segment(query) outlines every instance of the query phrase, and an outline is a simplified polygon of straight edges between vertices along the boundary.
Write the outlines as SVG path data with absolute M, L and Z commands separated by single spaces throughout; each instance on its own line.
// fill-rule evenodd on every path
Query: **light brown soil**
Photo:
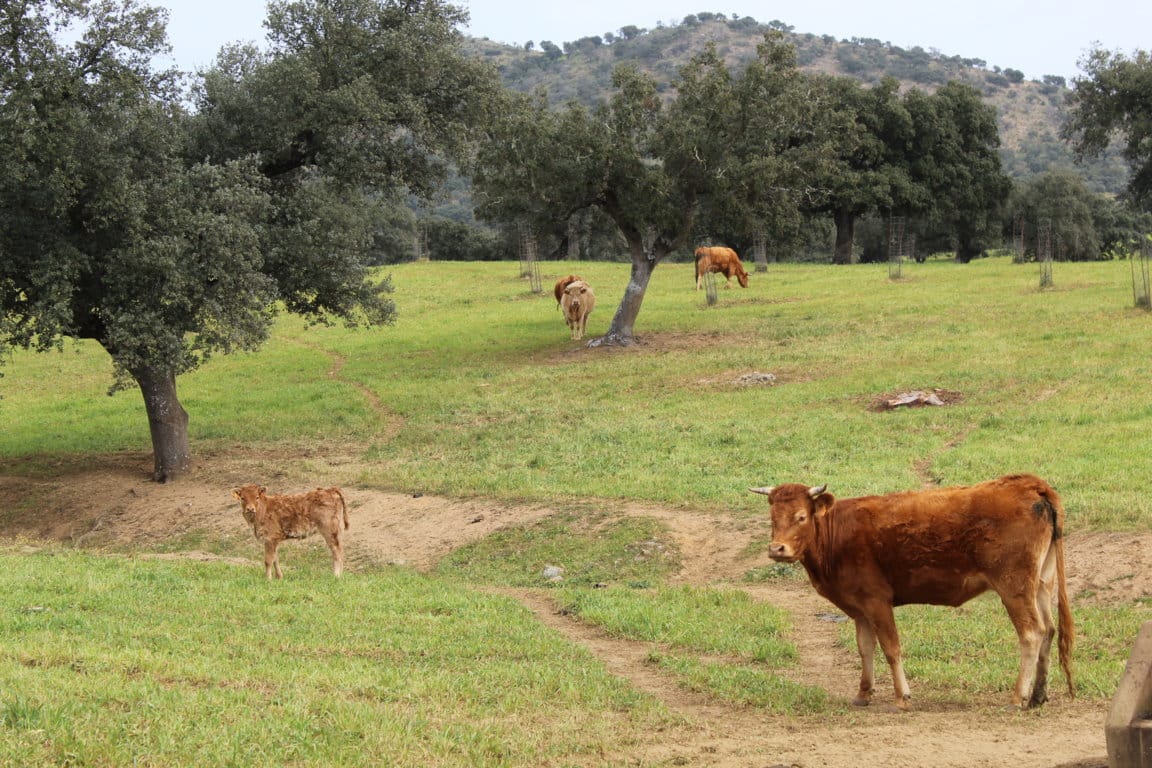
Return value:
M 653 734 L 649 743 L 610 758 L 613 764 L 716 766 L 722 768 L 794 766 L 837 768 L 907 765 L 1034 768 L 1106 766 L 1103 725 L 1109 702 L 1071 700 L 1054 677 L 1050 702 L 1038 711 L 1023 713 L 1007 711 L 1002 700 L 973 705 L 936 697 L 917 698 L 913 679 L 913 711 L 894 713 L 881 694 L 873 706 L 821 719 L 780 717 L 752 708 L 734 707 L 686 690 L 645 661 L 651 644 L 614 639 L 555 611 L 545 591 L 507 590 L 549 626 L 600 657 L 608 670 L 666 703 L 685 723 Z M 424 570 L 453 549 L 502 528 L 542 518 L 553 511 L 544 506 L 514 506 L 484 499 L 458 500 L 356 487 L 357 459 L 328 450 L 286 456 L 225 454 L 202 456 L 192 474 L 168 486 L 148 482 L 150 459 L 142 454 L 59 462 L 49 475 L 24 473 L 18 463 L 0 464 L 0 494 L 16 504 L 4 512 L 0 536 L 69 541 L 85 545 L 150 547 L 200 530 L 251 540 L 230 490 L 247 482 L 263 482 L 274 492 L 296 492 L 317 485 L 342 485 L 350 505 L 349 570 L 355 572 L 358 563 L 390 562 Z M 836 611 L 800 580 L 757 586 L 740 585 L 741 575 L 767 560 L 743 555 L 749 544 L 768 533 L 767 523 L 739 522 L 722 513 L 706 514 L 640 505 L 622 505 L 620 514 L 652 516 L 665 524 L 678 545 L 684 566 L 677 579 L 692 584 L 726 583 L 791 612 L 801 660 L 795 679 L 825 687 L 834 697 L 846 699 L 855 692 L 859 667 L 855 654 L 836 644 L 837 626 L 827 618 Z M 1091 602 L 1119 603 L 1152 596 L 1152 536 L 1141 534 L 1090 534 L 1067 538 L 1068 580 L 1074 606 Z M 259 546 L 252 540 L 252 559 L 238 561 L 257 572 L 262 568 Z M 292 578 L 292 542 L 280 556 L 288 578 Z M 178 556 L 208 558 L 213 556 L 192 550 Z M 890 691 L 882 675 L 877 691 Z

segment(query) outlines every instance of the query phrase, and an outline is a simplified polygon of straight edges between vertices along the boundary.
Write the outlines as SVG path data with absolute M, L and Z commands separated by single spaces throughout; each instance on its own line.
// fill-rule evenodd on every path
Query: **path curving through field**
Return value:
M 685 689 L 647 660 L 653 644 L 616 638 L 557 612 L 546 590 L 501 590 L 531 611 L 546 626 L 599 658 L 608 671 L 665 704 L 674 723 L 626 753 L 607 757 L 608 764 L 646 766 L 680 765 L 737 768 L 787 766 L 854 768 L 861 765 L 928 765 L 946 768 L 1099 768 L 1106 765 L 1103 726 L 1108 702 L 1071 700 L 1058 689 L 1047 706 L 1027 713 L 1006 711 L 1001 700 L 973 706 L 915 696 L 911 713 L 896 714 L 879 698 L 874 706 L 822 717 L 782 717 L 751 707 L 733 706 Z M 229 489 L 259 479 L 286 493 L 312 485 L 306 472 L 287 470 L 284 455 L 203 455 L 191 474 L 179 482 L 162 485 L 149 482 L 150 456 L 135 454 L 61 461 L 51 474 L 23 474 L 17 465 L 0 466 L 0 495 L 35 500 L 26 510 L 10 510 L 0 534 L 104 545 L 130 544 L 141 549 L 199 530 L 250 539 Z M 742 582 L 743 573 L 767 562 L 751 545 L 768 533 L 766 521 L 734 520 L 731 515 L 627 504 L 614 509 L 618 514 L 652 517 L 664 524 L 680 553 L 683 567 L 676 582 L 738 589 L 789 612 L 800 660 L 790 675 L 798 682 L 823 688 L 845 703 L 857 688 L 859 667 L 854 651 L 839 644 L 835 610 L 799 578 L 749 585 Z M 344 486 L 350 502 L 349 565 L 391 563 L 426 571 L 451 550 L 504 528 L 529 523 L 554 513 L 544 505 L 513 505 L 485 499 L 460 500 L 355 487 L 362 465 L 351 454 L 326 460 L 327 482 Z M 1152 594 L 1152 537 L 1145 534 L 1091 534 L 1067 538 L 1068 578 L 1074 600 L 1123 601 Z M 247 567 L 260 570 L 260 555 L 254 550 Z

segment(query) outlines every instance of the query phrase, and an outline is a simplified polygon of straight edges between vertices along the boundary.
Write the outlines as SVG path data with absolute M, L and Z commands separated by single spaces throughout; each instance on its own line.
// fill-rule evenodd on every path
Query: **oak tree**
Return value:
M 1079 159 L 1100 156 L 1115 139 L 1122 143 L 1122 154 L 1134 172 L 1128 184 L 1128 196 L 1143 210 L 1152 212 L 1152 54 L 1146 51 L 1137 51 L 1130 56 L 1095 48 L 1080 64 L 1085 76 L 1074 79 L 1072 92 L 1069 97 L 1070 117 L 1060 134 L 1071 143 Z
M 376 281 L 369 270 L 376 205 L 407 190 L 429 197 L 443 177 L 447 160 L 463 152 L 495 86 L 496 74 L 458 51 L 464 12 L 435 0 L 307 0 L 269 4 L 270 50 L 229 46 L 195 89 L 192 112 L 185 107 L 176 72 L 153 72 L 151 61 L 167 47 L 163 11 L 128 0 L 28 0 L 0 4 L 0 130 L 7 148 L 0 156 L 0 344 L 47 350 L 65 338 L 92 339 L 109 352 L 119 381 L 134 381 L 143 393 L 153 443 L 156 480 L 168 480 L 189 468 L 188 416 L 177 398 L 176 379 L 217 353 L 260 346 L 279 306 L 321 322 L 386 323 L 395 315 L 388 281 Z M 80 30 L 75 43 L 63 42 L 63 29 Z

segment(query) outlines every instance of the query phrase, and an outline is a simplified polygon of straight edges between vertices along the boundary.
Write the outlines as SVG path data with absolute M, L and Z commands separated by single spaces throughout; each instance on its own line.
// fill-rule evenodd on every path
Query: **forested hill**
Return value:
M 575 100 L 591 104 L 610 95 L 612 69 L 621 61 L 632 61 L 668 88 L 682 66 L 708 43 L 715 42 L 718 52 L 735 66 L 753 57 L 767 30 L 780 30 L 796 48 L 801 68 L 877 83 L 886 76 L 896 77 L 905 87 L 931 91 L 947 81 L 958 80 L 974 85 L 997 110 L 1005 171 L 1015 179 L 1024 179 L 1050 170 L 1071 169 L 1083 176 L 1090 190 L 1119 193 L 1127 182 L 1128 170 L 1115 151 L 1086 166 L 1075 166 L 1070 149 L 1057 135 L 1065 116 L 1068 85 L 1063 77 L 1050 75 L 1028 81 L 1020 70 L 913 46 L 907 50 L 876 39 L 837 40 L 833 36 L 797 33 L 779 21 L 762 23 L 750 17 L 733 19 L 722 14 L 700 13 L 685 17 L 679 24 L 647 30 L 634 27 L 568 42 L 538 41 L 520 48 L 474 38 L 466 42 L 473 52 L 497 65 L 508 87 L 527 93 L 544 88 L 553 102 L 560 103 Z

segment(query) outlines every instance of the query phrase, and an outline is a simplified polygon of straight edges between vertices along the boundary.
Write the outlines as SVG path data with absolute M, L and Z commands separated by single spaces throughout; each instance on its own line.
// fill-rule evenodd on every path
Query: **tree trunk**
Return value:
M 632 253 L 632 267 L 630 280 L 605 336 L 590 340 L 586 346 L 593 347 L 606 346 L 628 346 L 634 342 L 633 329 L 645 295 L 651 275 L 660 258 L 654 254 L 651 259 L 642 248 L 634 245 L 631 249 Z
M 957 248 L 956 251 L 956 259 L 958 263 L 969 263 L 982 253 L 982 249 L 976 241 L 975 228 L 967 225 L 962 221 L 956 225 Z
M 154 454 L 154 470 L 153 479 L 158 482 L 167 482 L 190 469 L 191 461 L 188 433 L 188 415 L 178 400 L 175 375 L 168 371 L 154 368 L 144 368 L 131 371 L 141 390 L 148 418 Z
M 854 237 L 854 226 L 855 216 L 847 207 L 835 211 L 834 217 L 836 228 L 836 240 L 833 264 L 855 264 L 853 249 Z

